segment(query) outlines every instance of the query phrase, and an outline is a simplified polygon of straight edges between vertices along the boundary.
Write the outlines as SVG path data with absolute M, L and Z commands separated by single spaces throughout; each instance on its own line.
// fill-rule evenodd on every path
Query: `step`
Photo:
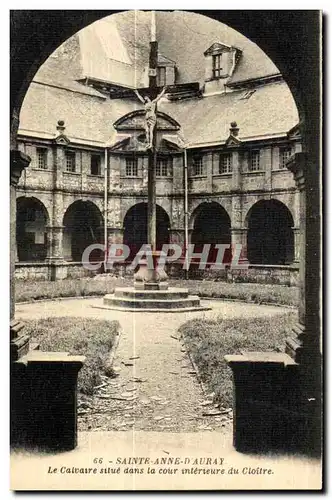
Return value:
M 188 289 L 182 288 L 170 288 L 166 290 L 137 290 L 133 287 L 129 288 L 119 288 L 121 287 L 115 289 L 114 294 L 115 298 L 129 298 L 135 300 L 167 300 L 188 298 L 189 293 Z
M 103 301 L 104 305 L 136 309 L 171 309 L 191 307 L 198 307 L 200 304 L 200 298 L 197 296 L 189 296 L 185 298 L 179 299 L 141 299 L 137 300 L 131 298 L 121 297 L 117 297 L 113 294 L 109 294 L 104 297 Z

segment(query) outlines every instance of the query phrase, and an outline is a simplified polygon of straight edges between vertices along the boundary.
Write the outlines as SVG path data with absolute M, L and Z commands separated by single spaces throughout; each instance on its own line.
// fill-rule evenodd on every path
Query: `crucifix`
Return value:
M 149 96 L 142 97 L 136 89 L 135 94 L 144 105 L 145 113 L 146 148 L 148 156 L 148 199 L 147 222 L 147 242 L 151 249 L 154 268 L 149 270 L 141 266 L 140 270 L 135 275 L 136 286 L 140 286 L 137 282 L 142 282 L 149 286 L 160 286 L 161 281 L 166 281 L 167 276 L 164 271 L 157 271 L 158 254 L 157 250 L 156 223 L 156 174 L 157 152 L 157 107 L 158 101 L 162 98 L 166 91 L 166 86 L 158 95 L 157 74 L 158 52 L 158 44 L 156 40 L 156 27 L 155 12 L 151 10 L 151 34 L 149 64 Z
M 139 100 L 144 104 L 145 110 L 146 147 L 148 154 L 148 209 L 147 214 L 148 236 L 148 242 L 151 246 L 152 252 L 156 251 L 156 174 L 157 152 L 157 103 L 162 98 L 166 91 L 166 86 L 157 96 L 157 74 L 158 52 L 158 43 L 156 40 L 156 29 L 155 12 L 151 10 L 151 34 L 149 64 L 149 89 L 152 99 L 148 96 L 142 97 L 136 89 L 135 93 Z

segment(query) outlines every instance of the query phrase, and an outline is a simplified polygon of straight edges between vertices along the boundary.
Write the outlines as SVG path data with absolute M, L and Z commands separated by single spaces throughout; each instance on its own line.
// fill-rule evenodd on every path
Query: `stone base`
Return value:
M 248 452 L 263 452 L 267 451 L 298 452 L 310 455 L 319 455 L 321 450 L 321 419 L 319 394 L 307 385 L 300 366 L 285 353 L 265 352 L 248 352 L 241 355 L 226 355 L 225 360 L 233 371 L 234 399 L 233 443 L 237 451 Z
M 200 305 L 200 297 L 193 295 L 189 295 L 188 289 L 182 288 L 164 288 L 155 289 L 151 287 L 152 283 L 142 283 L 148 288 L 138 288 L 134 287 L 122 288 L 116 288 L 114 293 L 105 295 L 102 306 L 94 306 L 100 308 L 127 311 L 162 312 L 176 312 L 195 311 L 208 310 L 212 308 L 208 307 L 204 307 Z M 153 284 L 158 286 L 159 284 Z
M 134 284 L 134 288 L 137 290 L 167 290 L 169 285 L 168 286 L 168 282 L 164 281 L 165 282 L 159 282 L 155 283 L 153 282 L 149 282 L 135 281 Z
M 71 450 L 76 447 L 77 435 L 77 375 L 85 360 L 85 356 L 71 356 L 65 352 L 42 352 L 34 349 L 11 364 L 11 388 L 10 392 L 11 420 L 11 446 L 55 451 Z

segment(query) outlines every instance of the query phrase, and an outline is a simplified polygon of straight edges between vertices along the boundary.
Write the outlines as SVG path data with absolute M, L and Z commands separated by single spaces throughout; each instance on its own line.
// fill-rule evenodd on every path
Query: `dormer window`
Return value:
M 222 66 L 221 62 L 222 56 L 221 54 L 217 54 L 212 56 L 213 74 L 213 78 L 215 79 L 219 79 L 221 76 L 222 70 Z
M 223 86 L 232 75 L 235 69 L 237 63 L 242 53 L 241 51 L 235 47 L 226 45 L 222 43 L 216 42 L 204 52 L 205 60 L 205 80 L 207 83 L 205 90 L 208 92 L 215 92 L 222 89 Z

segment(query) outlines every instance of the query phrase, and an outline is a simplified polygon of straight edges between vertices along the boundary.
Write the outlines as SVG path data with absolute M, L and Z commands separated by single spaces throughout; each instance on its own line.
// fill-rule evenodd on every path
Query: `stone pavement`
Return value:
M 220 301 L 209 301 L 213 309 L 205 312 L 170 313 L 124 312 L 105 310 L 91 307 L 102 303 L 102 299 L 77 299 L 16 305 L 16 317 L 21 320 L 53 316 L 87 317 L 120 321 L 122 331 L 114 362 L 120 374 L 116 379 L 105 379 L 93 398 L 80 398 L 78 425 L 80 431 L 138 430 L 179 432 L 212 431 L 231 433 L 232 417 L 231 409 L 225 408 L 220 410 L 213 405 L 212 395 L 204 394 L 186 352 L 181 343 L 177 330 L 182 324 L 190 319 L 201 317 L 211 318 L 221 315 L 226 318 L 274 315 L 283 313 L 285 309 L 278 307 Z

